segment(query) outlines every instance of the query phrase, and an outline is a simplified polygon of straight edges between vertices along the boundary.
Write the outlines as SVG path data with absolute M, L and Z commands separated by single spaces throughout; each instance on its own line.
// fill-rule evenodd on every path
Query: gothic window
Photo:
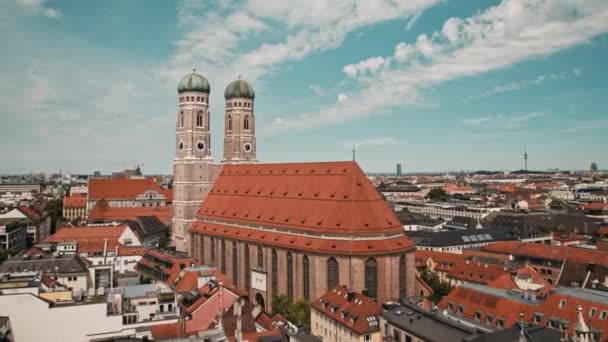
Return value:
M 406 288 L 406 259 L 405 255 L 401 255 L 399 259 L 399 293 L 401 298 L 406 297 L 407 293 Z
M 230 115 L 228 117 L 228 131 L 231 131 L 232 129 L 232 119 Z
M 305 300 L 309 300 L 310 294 L 310 288 L 309 286 L 310 282 L 309 263 L 309 258 L 305 255 L 304 254 L 303 261 L 303 292 L 304 298 Z
M 293 300 L 293 258 L 291 253 L 287 252 L 286 258 L 287 264 L 287 295 L 289 299 L 289 300 Z
M 180 112 L 180 127 L 184 127 L 184 114 L 183 112 L 184 111 Z
M 264 265 L 263 258 L 263 251 L 262 247 L 258 246 L 258 267 L 259 269 L 263 269 Z
M 368 291 L 369 297 L 375 300 L 377 297 L 377 261 L 373 258 L 369 258 L 365 263 L 365 287 Z
M 238 286 L 238 259 L 237 261 L 238 255 L 238 247 L 236 242 L 237 241 L 233 242 L 232 259 L 232 279 L 234 284 Z
M 200 97 L 197 96 L 196 100 L 197 102 L 200 101 Z
M 250 280 L 251 276 L 250 267 L 250 252 L 248 244 L 247 243 L 244 247 L 244 251 L 245 255 L 244 254 L 245 270 L 245 288 L 248 289 L 250 288 Z
M 244 118 L 244 130 L 249 130 L 249 118 L 247 114 Z
M 272 275 L 272 294 L 273 296 L 277 296 L 279 295 L 278 290 L 278 258 L 276 250 L 273 249 L 272 252 L 272 271 L 271 269 Z
M 328 290 L 330 290 L 334 288 L 338 285 L 339 279 L 339 265 L 336 259 L 332 257 L 330 257 L 327 261 L 327 282 Z
M 224 274 L 226 274 L 226 249 L 225 240 L 222 240 L 221 243 L 221 272 Z
M 215 239 L 213 238 L 211 238 L 210 245 L 210 251 L 211 265 L 213 265 L 214 267 L 216 260 L 216 256 Z
M 197 114 L 197 127 L 203 127 L 203 112 L 201 111 L 200 110 Z

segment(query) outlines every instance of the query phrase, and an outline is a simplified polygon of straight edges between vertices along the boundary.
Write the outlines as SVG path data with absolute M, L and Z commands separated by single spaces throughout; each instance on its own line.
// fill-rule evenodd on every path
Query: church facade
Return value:
M 257 163 L 254 106 L 255 94 L 250 84 L 238 78 L 225 88 L 224 140 L 222 164 L 213 164 L 210 152 L 211 144 L 209 126 L 209 85 L 205 78 L 194 73 L 183 77 L 178 86 L 178 105 L 176 135 L 176 157 L 174 161 L 173 242 L 178 250 L 185 251 L 204 264 L 214 265 L 237 285 L 248 290 L 256 303 L 268 308 L 275 296 L 284 295 L 293 300 L 313 300 L 338 285 L 345 285 L 354 291 L 366 293 L 373 299 L 381 301 L 414 295 L 415 279 L 414 245 L 404 233 L 400 222 L 355 162 L 333 162 L 266 164 Z

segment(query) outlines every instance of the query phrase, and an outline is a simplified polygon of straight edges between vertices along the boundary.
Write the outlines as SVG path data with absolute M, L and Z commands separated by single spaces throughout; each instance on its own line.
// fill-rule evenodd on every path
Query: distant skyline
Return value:
M 61 0 L 9 0 L 0 2 L 0 43 L 3 51 L 0 66 L 0 173 L 58 172 L 91 173 L 96 170 L 108 173 L 141 164 L 145 173 L 171 173 L 175 147 L 176 85 L 180 78 L 195 68 L 211 82 L 212 154 L 217 163 L 221 160 L 225 86 L 240 75 L 252 83 L 256 91 L 257 158 L 262 162 L 283 162 L 351 160 L 353 142 L 357 147 L 357 160 L 366 172 L 395 172 L 396 163 L 402 163 L 403 173 L 460 170 L 516 170 L 524 168 L 523 152 L 527 148 L 529 170 L 588 170 L 592 162 L 607 170 L 608 92 L 608 3 L 604 0 L 548 0 L 460 1 L 452 0 L 304 1 L 226 0 L 215 5 L 199 1 L 124 1 L 76 2 Z

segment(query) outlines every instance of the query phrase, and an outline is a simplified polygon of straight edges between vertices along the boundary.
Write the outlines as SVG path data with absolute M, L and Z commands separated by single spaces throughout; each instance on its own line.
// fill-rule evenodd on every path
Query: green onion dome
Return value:
M 193 73 L 187 75 L 182 78 L 178 84 L 177 89 L 178 93 L 187 92 L 197 92 L 210 93 L 210 86 L 208 81 L 202 75 L 198 74 L 193 71 Z
M 226 87 L 224 95 L 226 100 L 234 98 L 244 98 L 255 99 L 255 93 L 252 86 L 247 82 L 239 78 L 238 80 L 232 82 Z

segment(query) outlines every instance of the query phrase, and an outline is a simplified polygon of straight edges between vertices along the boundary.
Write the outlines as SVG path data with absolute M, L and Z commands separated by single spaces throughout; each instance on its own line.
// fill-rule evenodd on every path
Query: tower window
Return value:
M 305 255 L 304 254 L 303 261 L 303 295 L 305 300 L 309 300 L 310 294 L 310 290 L 309 283 L 310 285 L 309 274 L 309 258 Z
M 221 243 L 221 272 L 224 274 L 226 274 L 226 249 L 225 240 L 222 240 Z
M 244 119 L 244 125 L 243 123 L 244 130 L 249 130 L 249 117 L 247 114 Z
M 332 257 L 327 260 L 327 284 L 328 290 L 330 290 L 334 288 L 338 285 L 339 279 L 339 265 L 336 259 Z
M 263 248 L 258 246 L 258 268 L 263 269 L 264 265 L 263 258 Z
M 200 101 L 200 97 L 197 96 L 196 101 L 199 102 Z
M 228 117 L 228 131 L 231 131 L 232 129 L 232 119 L 230 115 Z
M 184 127 L 184 116 L 183 112 L 184 111 L 180 112 L 180 127 Z
M 273 249 L 272 252 L 272 271 L 271 269 L 272 275 L 272 294 L 273 296 L 277 296 L 279 295 L 278 290 L 278 258 L 276 250 Z
M 287 295 L 289 299 L 289 300 L 293 300 L 293 258 L 291 253 L 287 252 L 286 258 L 287 264 Z
M 203 112 L 201 111 L 199 111 L 197 115 L 197 127 L 203 127 Z
M 368 291 L 369 297 L 375 300 L 377 297 L 377 261 L 373 258 L 371 258 L 366 261 L 365 266 L 365 286 Z

